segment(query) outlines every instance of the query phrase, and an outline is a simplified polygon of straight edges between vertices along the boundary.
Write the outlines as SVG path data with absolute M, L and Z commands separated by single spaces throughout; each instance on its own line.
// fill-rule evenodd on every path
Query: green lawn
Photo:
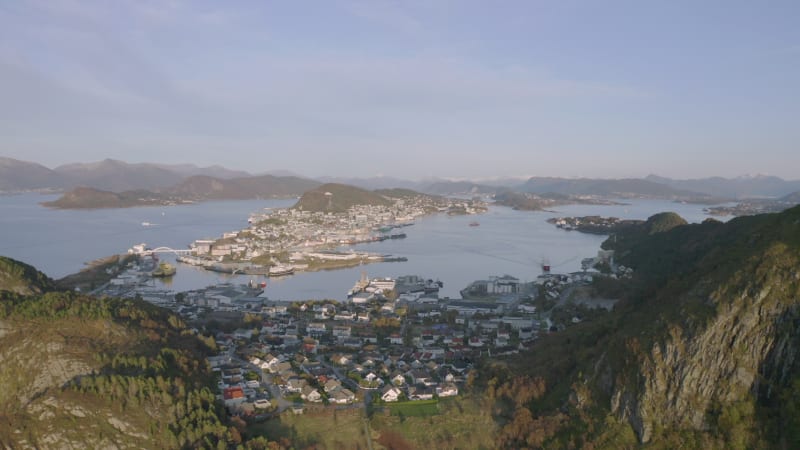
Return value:
M 401 415 L 407 417 L 424 417 L 439 414 L 438 400 L 435 399 L 431 400 L 410 401 L 395 403 L 391 403 L 387 405 L 393 415 Z

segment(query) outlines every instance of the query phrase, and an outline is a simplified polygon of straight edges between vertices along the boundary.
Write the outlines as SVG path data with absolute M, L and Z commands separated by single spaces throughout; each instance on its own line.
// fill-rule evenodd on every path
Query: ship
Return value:
M 469 226 L 472 227 L 476 227 L 480 225 L 477 221 L 473 221 L 469 223 Z
M 155 270 L 150 274 L 154 277 L 170 277 L 176 274 L 176 268 L 170 264 L 166 262 L 161 262 Z

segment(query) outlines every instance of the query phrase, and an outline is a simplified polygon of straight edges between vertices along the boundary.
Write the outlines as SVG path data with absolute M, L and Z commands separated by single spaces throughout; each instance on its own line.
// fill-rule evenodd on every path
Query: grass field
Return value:
M 489 412 L 480 407 L 480 399 L 461 396 L 454 398 L 440 399 L 437 405 L 429 405 L 438 408 L 438 414 L 423 416 L 411 416 L 404 412 L 403 416 L 375 414 L 370 423 L 373 434 L 373 445 L 375 449 L 382 448 L 375 444 L 383 431 L 392 431 L 402 436 L 412 449 L 495 449 L 495 438 L 497 431 L 497 426 Z
M 438 400 L 432 400 L 408 401 L 407 402 L 391 403 L 387 405 L 393 415 L 409 417 L 424 417 L 439 414 Z
M 494 449 L 497 426 L 490 412 L 481 407 L 481 400 L 467 395 L 439 400 L 407 402 L 386 406 L 385 414 L 377 410 L 368 423 L 373 450 L 386 448 L 380 444 L 382 434 L 392 433 L 399 436 L 408 445 L 404 448 L 423 449 Z M 314 446 L 320 449 L 368 449 L 363 411 L 358 409 L 339 411 L 328 410 L 295 416 L 288 412 L 275 419 L 251 426 L 248 431 L 252 435 L 262 435 L 276 441 L 286 437 L 296 449 Z M 401 414 L 394 413 L 393 409 L 397 409 Z
M 329 410 L 317 413 L 308 413 L 301 415 L 294 415 L 290 412 L 285 412 L 278 418 L 272 419 L 265 422 L 252 425 L 247 431 L 252 435 L 261 435 L 276 441 L 283 437 L 292 442 L 294 448 L 304 448 L 314 446 L 320 449 L 368 449 L 362 410 L 355 409 L 339 411 Z

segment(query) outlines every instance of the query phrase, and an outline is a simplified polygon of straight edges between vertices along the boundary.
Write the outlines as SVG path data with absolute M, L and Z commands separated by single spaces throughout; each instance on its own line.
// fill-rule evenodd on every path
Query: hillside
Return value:
M 788 194 L 780 199 L 780 201 L 789 204 L 800 204 L 800 191 L 796 191 L 789 194 Z
M 193 335 L 178 317 L 165 310 L 139 300 L 98 299 L 71 293 L 50 292 L 33 296 L 22 296 L 5 291 L 0 293 L 0 411 L 0 448 L 206 448 L 232 445 L 240 440 L 240 435 L 229 426 L 223 409 L 219 406 L 211 389 L 213 377 L 204 357 L 209 352 L 206 342 Z M 11 273 L 26 272 L 34 283 L 43 276 L 30 267 L 13 261 L 3 260 L 0 275 L 6 277 Z
M 417 191 L 411 189 L 403 188 L 385 188 L 372 191 L 382 196 L 390 198 L 406 198 L 404 199 L 423 197 L 434 199 L 441 199 L 441 196 L 434 195 L 421 193 Z
M 316 179 L 323 183 L 329 183 L 342 184 L 354 186 L 368 190 L 376 190 L 398 188 L 418 190 L 425 184 L 422 182 L 409 180 L 387 176 L 383 176 L 360 178 L 350 178 L 340 177 L 325 176 L 316 178 Z
M 800 384 L 800 329 L 796 326 L 800 318 L 800 207 L 782 213 L 739 218 L 724 224 L 713 220 L 694 225 L 683 225 L 672 213 L 653 218 L 621 240 L 629 243 L 616 247 L 612 238 L 604 246 L 621 251 L 616 262 L 634 268 L 634 279 L 623 282 L 627 293 L 612 313 L 539 340 L 530 352 L 485 370 L 482 383 L 493 393 L 502 411 L 499 420 L 505 424 L 498 441 L 507 448 L 529 445 L 557 448 L 592 446 L 596 448 L 627 448 L 647 443 L 654 448 L 791 448 L 800 438 L 800 421 L 795 413 L 800 407 L 796 389 Z
M 106 159 L 102 161 L 91 163 L 79 163 L 64 165 L 55 168 L 54 171 L 68 180 L 68 185 L 72 187 L 77 186 L 89 186 L 95 189 L 116 192 L 147 189 L 151 190 L 171 186 L 181 179 L 181 176 L 172 171 L 148 163 L 136 164 L 131 164 L 121 161 L 110 159 Z
M 320 184 L 314 181 L 295 177 L 283 177 L 267 175 L 228 179 L 228 180 L 205 176 L 193 176 L 174 186 L 164 191 L 171 196 L 194 200 L 220 200 L 287 197 L 298 196 L 307 190 L 315 187 Z
M 468 181 L 437 181 L 425 187 L 424 191 L 431 194 L 442 195 L 469 194 L 469 195 L 482 194 L 493 194 L 507 190 L 506 188 L 475 183 Z
M 194 164 L 154 164 L 155 166 L 175 173 L 185 177 L 196 176 L 198 175 L 211 176 L 218 178 L 225 179 L 248 177 L 252 176 L 250 173 L 239 170 L 233 170 L 217 165 L 205 167 L 201 167 Z
M 345 212 L 351 207 L 357 205 L 379 205 L 388 206 L 393 203 L 378 193 L 368 191 L 360 188 L 341 184 L 329 183 L 315 188 L 304 193 L 293 208 L 305 211 L 320 212 Z
M 40 294 L 46 291 L 53 290 L 54 286 L 53 280 L 29 265 L 13 259 L 2 256 L 0 256 L 0 291 L 6 291 L 21 295 L 29 295 Z

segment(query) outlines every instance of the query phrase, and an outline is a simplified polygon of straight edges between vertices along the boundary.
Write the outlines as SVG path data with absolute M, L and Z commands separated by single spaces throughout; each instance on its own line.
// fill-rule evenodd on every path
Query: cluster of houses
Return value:
M 308 211 L 292 208 L 270 209 L 262 213 L 254 214 L 248 219 L 250 226 L 243 230 L 224 233 L 221 238 L 196 240 L 190 246 L 194 256 L 219 261 L 225 260 L 250 261 L 266 255 L 274 259 L 281 259 L 281 264 L 308 260 L 312 255 L 321 259 L 342 258 L 347 254 L 314 251 L 324 246 L 351 244 L 374 241 L 380 232 L 384 232 L 398 224 L 409 224 L 417 218 L 435 211 L 449 211 L 455 208 L 467 209 L 471 213 L 485 212 L 486 206 L 481 202 L 440 198 L 421 195 L 394 198 L 391 205 L 355 205 L 343 213 Z
M 362 280 L 357 286 L 365 301 L 336 302 L 331 300 L 287 304 L 261 299 L 246 307 L 251 319 L 244 327 L 217 336 L 217 344 L 241 362 L 238 366 L 230 360 L 211 362 L 219 368 L 221 394 L 227 406 L 234 409 L 249 405 L 268 405 L 268 389 L 278 393 L 290 403 L 353 405 L 368 391 L 371 398 L 387 402 L 420 400 L 458 395 L 474 362 L 483 357 L 517 353 L 522 350 L 543 331 L 551 330 L 552 323 L 540 317 L 530 298 L 512 277 L 491 277 L 487 291 L 496 297 L 479 300 L 459 299 L 439 299 L 435 294 L 436 283 L 413 275 L 397 279 Z M 545 274 L 533 286 L 548 297 L 558 297 L 561 291 L 572 283 L 587 282 L 591 274 L 578 273 L 569 275 Z M 246 367 L 257 372 L 257 380 L 245 379 Z

